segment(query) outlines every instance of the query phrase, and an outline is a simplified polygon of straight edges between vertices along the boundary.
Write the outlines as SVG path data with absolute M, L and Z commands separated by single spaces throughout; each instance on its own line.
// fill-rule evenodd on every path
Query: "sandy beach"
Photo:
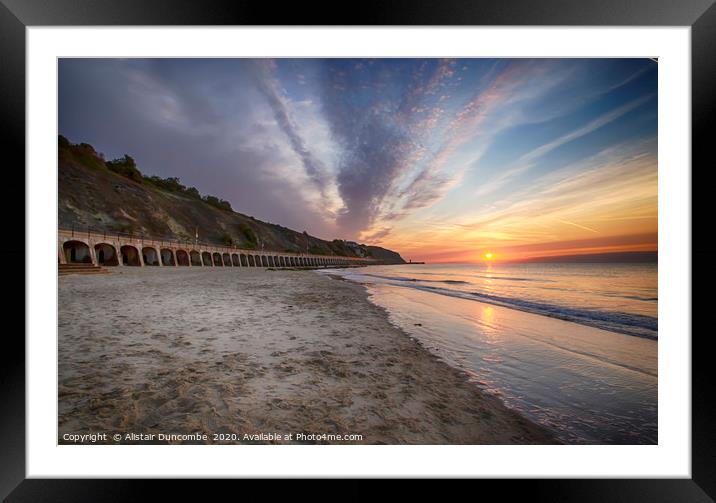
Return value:
M 540 444 L 556 442 L 550 433 L 507 407 L 497 398 L 482 392 L 459 371 L 447 365 L 390 322 L 385 310 L 369 302 L 363 286 L 310 271 L 188 268 L 123 268 L 101 276 L 70 276 L 59 278 L 58 443 L 68 443 L 65 434 L 107 433 L 176 434 L 207 433 L 210 443 L 462 444 Z M 320 435 L 313 440 L 245 440 L 244 434 L 299 433 Z M 336 441 L 319 437 L 323 435 L 360 435 L 358 439 Z M 223 435 L 224 440 L 213 438 L 213 434 Z

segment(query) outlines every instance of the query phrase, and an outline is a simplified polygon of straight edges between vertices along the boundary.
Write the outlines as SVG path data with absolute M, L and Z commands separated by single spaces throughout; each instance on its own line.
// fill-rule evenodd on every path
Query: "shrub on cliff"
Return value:
M 256 246 L 258 242 L 257 236 L 252 228 L 245 224 L 240 224 L 239 229 L 246 241 L 252 247 Z
M 206 203 L 211 205 L 219 209 L 226 211 L 233 211 L 232 207 L 228 201 L 210 195 L 206 195 L 203 199 Z
M 114 172 L 139 183 L 143 182 L 143 177 L 141 173 L 137 168 L 136 163 L 132 157 L 125 154 L 123 158 L 121 158 L 106 162 L 107 168 Z
M 186 193 L 186 187 L 180 183 L 179 178 L 175 177 L 162 178 L 157 176 L 152 176 L 150 177 L 144 176 L 144 181 L 161 189 L 172 192 L 179 193 Z
M 194 187 L 190 187 L 186 189 L 186 195 L 187 195 L 192 198 L 201 199 L 201 196 L 198 190 Z
M 343 240 L 335 239 L 328 244 L 333 254 L 341 256 L 354 256 L 355 254 L 353 250 L 347 246 Z
M 97 153 L 91 145 L 84 143 L 76 145 L 72 144 L 66 137 L 58 134 L 58 160 L 64 162 L 74 162 L 93 169 L 104 169 L 105 163 L 102 154 Z
M 226 232 L 225 232 L 220 236 L 221 243 L 227 246 L 232 246 L 233 244 L 233 240 L 231 236 L 231 235 Z

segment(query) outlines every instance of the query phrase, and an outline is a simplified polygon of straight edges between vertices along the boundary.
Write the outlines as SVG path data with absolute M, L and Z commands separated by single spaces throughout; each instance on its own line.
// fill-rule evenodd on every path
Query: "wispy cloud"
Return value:
M 515 104 L 530 98 L 534 99 L 550 89 L 564 77 L 556 72 L 536 86 L 533 81 L 536 75 L 542 76 L 546 71 L 546 67 L 522 62 L 513 62 L 507 65 L 493 64 L 481 80 L 481 84 L 466 103 L 454 115 L 445 128 L 443 141 L 432 153 L 407 186 L 398 191 L 383 208 L 383 219 L 390 220 L 404 218 L 417 210 L 431 205 L 439 201 L 462 180 L 466 170 L 476 163 L 493 138 L 502 130 L 514 124 L 515 117 L 521 115 L 519 109 L 514 109 Z M 455 154 L 460 148 L 473 141 L 469 162 L 455 162 Z M 478 143 L 473 143 L 477 137 Z
M 501 188 L 517 177 L 523 175 L 534 166 L 537 160 L 559 147 L 593 132 L 609 124 L 653 98 L 653 93 L 633 100 L 590 121 L 586 124 L 549 142 L 537 147 L 522 155 L 495 178 L 479 187 L 476 192 L 477 197 L 484 196 Z
M 600 116 L 581 127 L 537 148 L 520 157 L 519 162 L 524 163 L 528 163 L 569 142 L 591 133 L 617 119 L 654 97 L 653 93 L 636 99 Z
M 450 241 L 458 247 L 477 247 L 481 242 L 520 243 L 557 240 L 566 235 L 584 233 L 599 237 L 654 227 L 656 143 L 638 145 L 638 138 L 655 138 L 655 64 L 637 60 L 337 59 L 315 60 L 174 59 L 120 60 L 60 60 L 60 132 L 72 140 L 90 142 L 110 157 L 130 153 L 145 173 L 180 177 L 184 183 L 229 200 L 239 211 L 328 238 L 356 239 L 415 250 Z M 623 147 L 608 139 L 626 134 Z M 620 135 L 601 134 L 620 126 Z M 623 125 L 631 120 L 634 130 L 624 132 Z M 592 140 L 603 136 L 605 144 Z
M 276 65 L 273 60 L 259 60 L 255 62 L 257 87 L 266 99 L 280 128 L 289 140 L 292 149 L 300 159 L 308 177 L 315 183 L 323 198 L 326 199 L 326 190 L 329 180 L 323 163 L 312 154 L 302 136 L 297 125 L 293 119 L 286 99 L 281 91 L 281 85 L 274 75 Z

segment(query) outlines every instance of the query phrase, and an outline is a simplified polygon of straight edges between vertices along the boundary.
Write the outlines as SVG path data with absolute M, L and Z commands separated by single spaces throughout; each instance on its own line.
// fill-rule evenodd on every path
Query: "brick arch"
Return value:
M 190 259 L 189 255 L 186 250 L 178 249 L 175 254 L 176 256 L 176 261 L 178 266 L 189 266 L 190 264 Z
M 93 261 L 89 245 L 85 242 L 80 240 L 70 240 L 63 243 L 63 250 L 65 257 L 67 263 L 92 263 Z
M 145 266 L 160 266 L 160 258 L 155 247 L 142 247 L 142 255 L 144 262 Z
M 123 245 L 120 249 L 123 264 L 129 266 L 141 266 L 142 264 L 140 256 L 139 251 L 135 246 L 131 245 Z
M 114 245 L 107 243 L 101 242 L 103 243 L 96 243 L 94 247 L 95 249 L 95 254 L 97 265 L 114 266 L 119 265 L 119 256 L 116 249 Z
M 177 266 L 175 258 L 174 253 L 171 249 L 167 248 L 162 248 L 160 251 L 162 265 L 167 266 Z
M 207 251 L 205 251 L 201 253 L 202 262 L 204 266 L 213 266 L 212 260 L 211 253 Z

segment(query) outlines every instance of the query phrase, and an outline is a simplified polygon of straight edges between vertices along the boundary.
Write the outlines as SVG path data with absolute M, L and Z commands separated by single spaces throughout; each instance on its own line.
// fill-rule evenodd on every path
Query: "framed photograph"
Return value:
M 3 367 L 2 496 L 10 501 L 97 500 L 99 494 L 125 499 L 145 478 L 529 478 L 522 485 L 532 498 L 569 500 L 712 501 L 716 489 L 708 351 L 694 334 L 694 306 L 705 304 L 709 295 L 692 296 L 692 269 L 700 258 L 696 282 L 710 283 L 712 248 L 692 235 L 712 212 L 691 191 L 710 187 L 706 174 L 707 131 L 714 121 L 716 9 L 711 2 L 561 2 L 419 5 L 363 8 L 348 25 L 330 20 L 317 24 L 311 7 L 275 12 L 252 4 L 157 2 L 136 6 L 110 2 L 2 2 L 2 96 L 8 172 L 17 178 L 4 202 L 9 223 L 6 262 L 27 295 L 9 295 L 8 313 L 24 311 L 23 338 L 13 331 Z

